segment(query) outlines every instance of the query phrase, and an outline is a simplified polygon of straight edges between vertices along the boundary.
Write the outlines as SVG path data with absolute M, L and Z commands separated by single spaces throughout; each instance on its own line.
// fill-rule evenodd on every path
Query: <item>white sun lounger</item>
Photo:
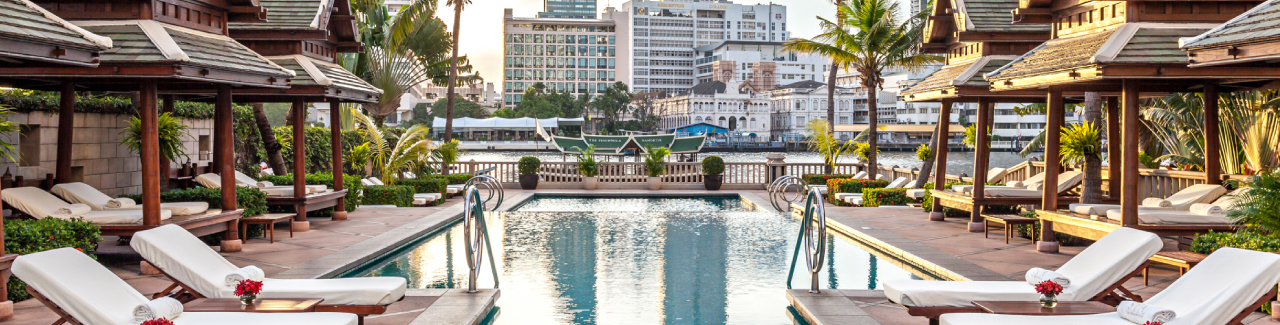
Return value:
M 35 187 L 20 187 L 0 191 L 0 199 L 12 207 L 37 219 L 48 217 L 59 217 L 53 212 L 71 204 L 45 191 Z M 143 212 L 139 210 L 114 210 L 112 211 L 92 211 L 84 215 L 74 216 L 96 224 L 137 224 L 143 222 Z M 172 218 L 172 212 L 168 210 L 161 210 L 160 220 L 166 220 Z
M 236 174 L 236 180 L 237 186 L 259 189 L 268 196 L 277 196 L 294 197 L 293 185 L 275 185 L 266 187 L 258 186 L 258 182 L 247 176 L 237 171 Z M 203 186 L 216 189 L 221 187 L 221 176 L 213 173 L 207 173 L 196 176 L 195 181 Z M 328 187 L 324 185 L 306 185 L 304 187 L 308 194 L 312 194 L 321 193 L 329 191 Z
M 140 201 L 132 207 L 124 208 L 108 208 L 108 203 L 112 198 L 93 187 L 81 182 L 57 184 L 49 191 L 72 203 L 87 204 L 93 211 L 127 211 L 144 209 Z M 205 202 L 169 202 L 160 204 L 160 209 L 171 211 L 173 215 L 185 216 L 205 213 L 209 208 L 209 204 Z
M 1004 177 L 1008 172 L 1006 168 L 992 168 L 988 171 L 987 176 L 986 183 L 993 183 L 998 181 L 1004 178 Z M 954 191 L 967 194 L 971 192 L 973 185 L 956 185 L 952 187 Z
M 1187 211 L 1193 203 L 1207 203 L 1217 199 L 1228 191 L 1225 187 L 1215 184 L 1196 184 L 1183 189 L 1165 199 L 1171 203 L 1169 207 L 1147 206 L 1140 206 L 1139 209 L 1146 211 Z M 1107 211 L 1122 208 L 1120 205 L 1108 204 L 1087 204 L 1075 203 L 1069 205 L 1069 210 L 1076 213 L 1101 216 L 1107 215 Z
M 83 253 L 69 247 L 19 256 L 13 263 L 12 273 L 28 284 L 28 291 L 49 308 L 60 312 L 63 321 L 82 324 L 105 325 L 136 325 L 132 311 L 136 306 L 149 300 L 136 290 L 109 270 Z M 184 312 L 170 321 L 177 325 L 222 325 L 226 324 L 245 325 L 304 324 L 325 325 L 356 325 L 359 319 L 355 314 L 322 312 L 308 313 L 255 313 L 233 312 Z
M 1191 212 L 1186 209 L 1176 210 L 1170 210 L 1152 209 L 1140 207 L 1138 213 L 1140 224 L 1231 224 L 1236 222 L 1228 218 L 1226 214 L 1216 215 L 1202 215 Z M 1233 209 L 1238 202 L 1238 195 L 1241 195 L 1249 190 L 1247 187 L 1238 189 L 1229 195 L 1223 195 L 1214 200 L 1211 204 L 1221 207 L 1225 211 Z M 1123 214 L 1119 208 L 1106 211 L 1105 215 L 1111 219 L 1122 220 Z
M 862 197 L 863 193 L 835 193 L 835 199 L 851 204 L 860 206 L 862 202 Z M 900 188 L 907 184 L 908 180 L 904 177 L 899 177 L 889 184 L 884 188 L 891 189 Z
M 199 297 L 218 298 L 234 298 L 233 288 L 225 285 L 224 277 L 238 268 L 186 230 L 176 226 L 164 226 L 136 233 L 129 245 L 149 262 L 186 290 Z M 357 278 L 323 279 L 265 279 L 261 298 L 324 298 L 323 306 L 350 307 L 361 310 L 383 307 L 372 314 L 379 314 L 385 311 L 385 306 L 402 299 L 406 290 L 406 279 L 398 277 L 363 277 Z
M 1012 197 L 1016 198 L 1033 197 L 1040 197 L 1044 194 L 1038 188 L 1043 185 L 1043 177 L 1040 182 L 1023 188 L 997 187 L 992 187 L 984 188 L 985 197 Z M 1056 189 L 1056 193 L 1060 195 L 1078 186 L 1083 179 L 1083 173 L 1076 171 L 1070 171 L 1059 174 L 1059 180 Z
M 1135 275 L 1149 263 L 1148 259 L 1163 248 L 1163 242 L 1155 234 L 1129 228 L 1119 228 L 1105 236 L 1070 260 L 1056 271 L 1071 280 L 1071 285 L 1058 297 L 1062 301 L 1087 301 L 1119 296 L 1112 291 L 1119 290 L 1126 295 L 1130 294 L 1122 286 L 1125 281 Z M 979 300 L 1010 301 L 1037 301 L 1040 296 L 1031 284 L 1024 281 L 945 281 L 899 280 L 884 283 L 884 292 L 889 300 L 907 307 L 910 315 L 934 318 L 943 313 L 968 312 L 981 312 L 970 302 Z
M 1164 290 L 1144 301 L 1144 304 L 1173 310 L 1177 318 L 1163 325 L 1237 324 L 1256 309 L 1275 295 L 1274 287 L 1280 279 L 1280 255 L 1233 248 L 1221 248 L 1211 254 Z M 941 316 L 940 323 L 944 325 L 1010 325 L 1017 324 L 1058 325 L 1077 324 L 1100 325 L 1134 325 L 1113 312 L 1100 314 L 1065 316 L 1029 316 L 982 314 L 949 314 Z

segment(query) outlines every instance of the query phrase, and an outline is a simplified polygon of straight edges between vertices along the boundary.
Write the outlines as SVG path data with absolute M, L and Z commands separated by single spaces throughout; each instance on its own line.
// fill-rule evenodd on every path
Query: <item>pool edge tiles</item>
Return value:
M 939 280 L 950 281 L 1007 281 L 1011 278 L 955 256 L 910 240 L 861 220 L 832 209 L 827 209 L 828 227 L 836 232 L 849 237 L 870 247 L 864 247 L 870 252 L 887 254 L 887 260 L 908 263 L 904 268 L 914 269 L 929 273 Z

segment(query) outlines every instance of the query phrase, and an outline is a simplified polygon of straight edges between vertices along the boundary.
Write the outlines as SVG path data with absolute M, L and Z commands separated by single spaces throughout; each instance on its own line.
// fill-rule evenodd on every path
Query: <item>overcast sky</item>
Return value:
M 471 60 L 472 64 L 486 81 L 495 83 L 497 89 L 502 89 L 502 85 L 497 85 L 502 75 L 502 37 L 504 8 L 512 8 L 516 17 L 532 17 L 544 7 L 542 0 L 474 0 L 462 14 L 462 25 L 460 39 L 460 54 L 466 54 Z M 818 33 L 818 26 L 814 16 L 831 17 L 835 7 L 829 0 L 774 0 L 773 3 L 785 5 L 788 11 L 788 25 L 793 37 L 808 38 Z M 454 8 L 445 6 L 446 1 L 440 0 L 441 18 L 452 26 Z M 597 0 L 600 11 L 611 5 L 619 8 L 626 0 Z M 770 1 L 746 0 L 732 0 L 738 4 L 766 4 Z

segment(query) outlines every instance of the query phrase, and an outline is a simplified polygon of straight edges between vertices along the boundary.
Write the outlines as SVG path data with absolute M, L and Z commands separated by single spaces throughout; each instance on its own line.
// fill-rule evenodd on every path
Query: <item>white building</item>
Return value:
M 791 38 L 786 26 L 787 18 L 785 6 L 773 4 L 743 5 L 722 0 L 711 1 L 678 0 L 664 1 L 632 0 L 623 4 L 620 9 L 607 8 L 603 18 L 617 20 L 620 49 L 625 42 L 627 53 L 619 59 L 630 59 L 628 70 L 633 72 L 624 81 L 640 92 L 665 92 L 669 94 L 685 94 L 697 83 L 696 62 L 700 55 L 695 54 L 695 48 L 730 41 L 781 42 Z
M 772 107 L 770 121 L 772 126 L 770 130 L 770 138 L 774 141 L 784 141 L 789 137 L 793 138 L 804 135 L 808 121 L 816 119 L 827 119 L 828 87 L 823 83 L 815 81 L 799 81 L 781 86 L 768 92 L 769 99 Z M 835 124 L 849 124 L 856 123 L 855 115 L 860 111 L 865 119 L 867 99 L 866 93 L 850 88 L 837 87 L 835 97 L 836 103 Z
M 799 54 L 783 51 L 783 42 L 735 41 L 724 41 L 695 48 L 695 76 L 698 84 L 716 79 L 723 80 L 727 78 L 715 74 L 730 74 L 736 80 L 745 82 L 772 76 L 772 80 L 759 80 L 776 86 L 802 81 L 824 81 L 825 69 L 831 61 L 822 56 L 805 54 Z M 650 70 L 651 76 L 654 71 Z
M 503 107 L 513 107 L 522 101 L 524 91 L 539 82 L 558 92 L 570 92 L 578 94 L 597 94 L 617 81 L 628 82 L 630 71 L 618 63 L 625 60 L 625 53 L 620 53 L 614 20 L 521 18 L 513 17 L 512 9 L 506 9 L 504 16 L 504 41 Z
M 767 94 L 755 91 L 748 83 L 711 81 L 694 86 L 689 93 L 655 100 L 655 105 L 662 119 L 658 129 L 668 129 L 686 125 L 705 122 L 726 128 L 733 132 L 752 133 L 759 134 L 761 141 L 770 130 L 770 101 Z

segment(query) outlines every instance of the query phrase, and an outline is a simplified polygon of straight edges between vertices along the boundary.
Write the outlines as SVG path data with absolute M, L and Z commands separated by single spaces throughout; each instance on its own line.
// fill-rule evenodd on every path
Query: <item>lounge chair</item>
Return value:
M 51 217 L 70 219 L 78 217 L 96 224 L 138 224 L 143 222 L 143 211 L 136 210 L 91 211 L 83 214 L 71 215 L 60 215 L 55 212 L 60 209 L 72 205 L 45 191 L 35 187 L 18 187 L 20 188 L 5 189 L 0 193 L 0 197 L 8 205 L 36 219 Z M 161 210 L 161 221 L 172 218 L 172 212 L 168 210 Z
M 1233 248 L 1221 248 L 1211 254 L 1176 281 L 1143 303 L 1148 305 L 1172 310 L 1176 315 L 1175 319 L 1163 325 L 1206 325 L 1239 324 L 1250 314 L 1276 295 L 1275 285 L 1280 279 L 1280 255 Z M 994 325 L 1017 324 L 1057 325 L 1076 324 L 1103 325 L 1134 325 L 1114 312 L 1099 314 L 1063 316 L 1034 316 L 979 314 L 950 314 L 941 316 L 941 324 L 956 325 Z
M 426 206 L 431 202 L 439 200 L 442 196 L 440 193 L 414 193 L 412 204 L 415 206 Z M 385 183 L 379 179 L 374 177 L 370 177 L 360 180 L 364 186 L 385 186 Z
M 236 171 L 236 182 L 237 186 L 253 188 L 257 188 L 262 191 L 268 196 L 277 196 L 294 197 L 293 185 L 277 185 L 264 182 L 259 182 L 244 174 Z M 207 173 L 196 176 L 195 181 L 199 184 L 206 187 L 216 189 L 221 187 L 221 176 L 213 173 Z M 308 195 L 333 191 L 324 185 L 308 185 L 304 186 Z
M 819 193 L 824 195 L 827 194 L 828 188 L 826 184 L 810 184 L 809 187 L 813 189 L 818 189 Z M 853 175 L 850 179 L 864 179 L 868 174 L 864 170 Z
M 1071 280 L 1070 286 L 1058 296 L 1061 301 L 1102 301 L 1114 305 L 1125 299 L 1141 300 L 1123 287 L 1124 282 L 1137 275 L 1151 262 L 1147 261 L 1163 247 L 1161 239 L 1153 233 L 1127 228 L 1119 228 L 1105 236 L 1070 260 L 1056 271 Z M 910 315 L 928 317 L 933 324 L 939 315 L 950 313 L 965 313 L 982 312 L 970 302 L 978 300 L 1013 301 L 1037 301 L 1040 296 L 1031 284 L 1024 281 L 960 281 L 950 282 L 915 280 L 886 281 L 884 292 L 888 299 L 906 307 Z
M 1140 224 L 1161 225 L 1219 224 L 1231 224 L 1236 222 L 1227 217 L 1225 213 L 1219 214 L 1198 214 L 1190 210 L 1190 203 L 1186 209 L 1174 210 L 1163 210 L 1140 207 L 1138 213 Z M 1246 187 L 1238 189 L 1230 194 L 1220 196 L 1210 204 L 1220 207 L 1224 212 L 1233 209 L 1238 202 L 1238 196 L 1250 190 Z M 1105 215 L 1111 219 L 1122 220 L 1123 212 L 1117 208 L 1106 211 Z
M 1045 185 L 1042 178 L 1039 183 L 1032 184 L 1024 188 L 1002 187 L 998 187 L 984 188 L 985 197 L 1000 197 L 1023 198 L 1028 197 L 1035 198 L 1043 196 L 1042 189 Z M 1054 192 L 1060 195 L 1069 191 L 1079 185 L 1083 178 L 1083 173 L 1076 171 L 1069 171 L 1059 174 L 1057 187 Z
M 862 193 L 835 193 L 835 199 L 844 202 L 857 206 L 862 204 Z M 899 177 L 889 184 L 884 188 L 891 189 L 902 188 L 908 181 L 905 177 Z
M 1008 174 L 1008 170 L 1004 168 L 992 168 L 988 171 L 987 176 L 986 183 L 993 183 L 998 182 L 1004 178 Z M 953 186 L 953 190 L 963 193 L 970 193 L 973 185 L 957 185 Z M 1040 179 L 1043 180 L 1043 175 Z
M 226 286 L 224 280 L 225 276 L 239 269 L 186 230 L 175 226 L 164 226 L 136 233 L 130 243 L 132 248 L 174 282 L 162 295 L 180 286 L 181 290 L 173 295 L 178 296 L 185 292 L 200 298 L 234 298 L 233 288 Z M 351 312 L 361 316 L 384 313 L 388 305 L 404 298 L 407 283 L 403 277 L 364 277 L 360 278 L 325 279 L 265 279 L 261 298 L 321 298 L 326 299 L 317 311 Z
M 116 208 L 109 207 L 112 198 L 93 187 L 81 182 L 57 184 L 49 191 L 72 203 L 86 204 L 94 211 L 118 211 L 143 210 L 142 204 L 137 201 L 135 205 Z M 172 215 L 186 216 L 204 213 L 209 210 L 209 204 L 205 202 L 170 202 L 160 204 L 160 209 L 171 211 Z
M 60 316 L 58 323 L 105 325 L 137 325 L 132 312 L 135 307 L 150 300 L 106 268 L 83 253 L 71 248 L 61 248 L 52 250 L 19 256 L 13 263 L 12 272 L 27 284 L 27 292 Z M 358 317 L 354 314 L 325 312 L 307 313 L 191 312 L 185 312 L 170 320 L 176 325 L 234 324 L 239 325 L 297 324 L 336 325 L 357 325 Z
M 1175 193 L 1164 200 L 1169 202 L 1169 206 L 1147 205 L 1141 205 L 1138 209 L 1146 211 L 1185 211 L 1189 209 L 1192 204 L 1211 202 L 1229 191 L 1224 186 L 1213 184 L 1195 184 Z M 1083 204 L 1077 203 L 1069 205 L 1069 210 L 1076 213 L 1094 216 L 1103 216 L 1107 215 L 1107 211 L 1122 208 L 1120 205 L 1106 204 Z

